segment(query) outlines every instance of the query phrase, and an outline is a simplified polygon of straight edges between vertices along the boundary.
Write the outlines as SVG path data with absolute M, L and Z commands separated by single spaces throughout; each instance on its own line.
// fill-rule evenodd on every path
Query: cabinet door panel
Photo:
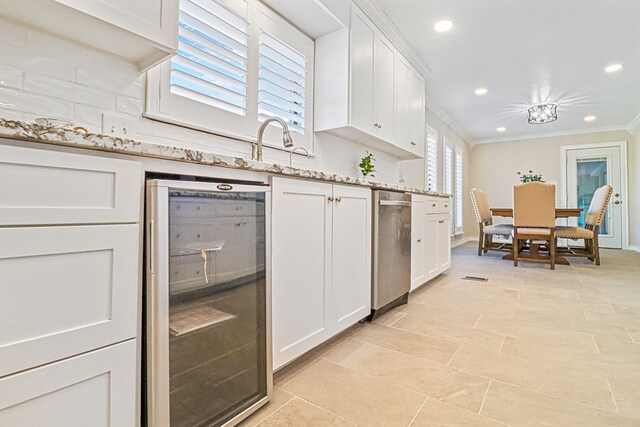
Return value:
M 178 0 L 98 0 L 90 2 L 82 0 L 54 0 L 60 3 L 72 7 L 82 12 L 127 30 L 161 44 L 175 48 L 177 44 L 177 32 Z
M 374 59 L 374 100 L 376 121 L 378 124 L 377 134 L 378 138 L 389 142 L 393 142 L 394 126 L 394 72 L 395 50 L 392 44 L 387 40 L 378 35 L 375 40 Z
M 440 216 L 438 222 L 438 266 L 440 271 L 443 271 L 447 269 L 451 266 L 451 224 L 450 215 Z
M 0 426 L 32 426 L 65 427 L 85 426 L 100 427 L 135 427 L 138 422 L 136 415 L 136 343 L 134 339 L 126 342 L 0 379 Z
M 374 107 L 374 46 L 376 33 L 373 24 L 360 12 L 354 12 L 352 16 L 351 29 L 351 98 L 351 125 L 356 128 L 371 135 L 375 135 L 377 128 L 373 126 L 375 122 Z
M 411 151 L 422 157 L 425 156 L 425 96 L 425 87 L 424 80 L 414 69 L 411 73 L 410 94 L 410 135 Z
M 334 186 L 333 220 L 332 283 L 332 316 L 337 325 L 336 333 L 357 322 L 370 314 L 371 302 L 371 190 L 367 188 L 361 188 L 342 186 Z
M 139 236 L 138 225 L 107 226 L 0 228 L 0 286 L 4 301 L 11 301 L 0 312 L 0 376 L 26 369 L 136 336 L 137 318 Z
M 439 219 L 437 215 L 430 215 L 428 214 L 424 216 L 425 220 L 424 222 L 425 228 L 425 244 L 424 259 L 426 279 L 429 280 L 436 275 L 439 268 L 438 254 L 439 248 L 439 222 L 438 224 Z
M 138 222 L 141 202 L 142 178 L 141 166 L 138 162 L 92 156 L 8 146 L 0 146 L 0 226 L 64 224 Z
M 425 234 L 426 222 L 424 202 L 413 200 L 412 203 L 412 241 L 411 264 L 411 282 L 412 280 L 411 290 L 415 289 L 424 283 L 426 275 L 425 252 L 425 248 L 427 244 Z
M 330 274 L 331 228 L 331 205 L 328 199 L 332 193 L 332 184 L 278 178 L 274 178 L 272 190 L 273 203 L 272 228 L 272 287 L 273 357 L 274 369 L 279 368 L 327 339 L 330 335 L 331 324 L 327 316 L 327 309 L 329 305 L 329 287 L 325 285 Z
M 411 119 L 412 95 L 411 91 L 412 75 L 412 70 L 408 63 L 398 54 L 395 63 L 395 91 L 394 95 L 395 101 L 395 118 L 394 123 L 395 129 L 394 140 L 395 144 L 407 150 L 414 151 L 414 146 L 410 144 L 412 127 Z

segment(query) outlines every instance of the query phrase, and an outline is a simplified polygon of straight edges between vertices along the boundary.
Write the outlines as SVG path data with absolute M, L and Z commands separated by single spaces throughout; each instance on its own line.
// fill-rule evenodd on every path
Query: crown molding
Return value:
M 628 128 L 624 126 L 613 126 L 611 127 L 607 127 L 587 129 L 553 132 L 541 134 L 533 134 L 518 136 L 479 140 L 471 142 L 472 146 L 476 145 L 493 143 L 508 142 L 513 142 L 536 139 L 542 139 L 556 137 L 568 136 L 585 134 L 620 131 L 628 131 Z
M 630 134 L 635 135 L 636 131 L 640 131 L 640 112 L 629 124 L 626 129 Z
M 422 60 L 412 47 L 408 43 L 397 27 L 392 22 L 375 0 L 353 0 L 353 3 L 362 9 L 364 13 L 368 16 L 383 34 L 393 42 L 395 46 L 412 64 L 425 78 L 432 73 L 432 69 L 426 64 Z

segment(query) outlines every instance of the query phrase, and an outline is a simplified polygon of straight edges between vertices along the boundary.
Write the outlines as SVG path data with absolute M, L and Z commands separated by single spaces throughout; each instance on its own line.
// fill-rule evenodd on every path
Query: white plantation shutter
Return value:
M 446 137 L 443 137 L 444 153 L 444 160 L 443 158 L 444 165 L 444 187 L 443 189 L 445 193 L 452 194 L 453 192 L 453 177 L 452 170 L 453 150 L 450 143 Z
M 170 90 L 174 94 L 236 114 L 244 116 L 247 112 L 247 97 L 248 87 L 247 82 L 248 64 L 249 24 L 247 20 L 242 18 L 213 0 L 181 0 L 179 10 L 179 30 L 178 53 L 171 61 Z
M 426 168 L 426 185 L 428 190 L 437 191 L 438 187 L 438 160 L 439 152 L 438 135 L 437 131 L 429 127 L 427 131 L 427 145 Z
M 260 123 L 270 117 L 280 117 L 288 123 L 295 144 L 313 153 L 313 72 L 314 42 L 258 0 L 179 0 L 178 52 L 173 58 L 147 72 L 147 109 L 145 116 L 155 119 L 248 141 L 255 140 Z M 280 126 L 271 126 L 265 133 L 264 144 L 283 148 Z
M 307 60 L 303 54 L 288 46 L 281 41 L 262 31 L 260 35 L 259 54 L 258 109 L 259 120 L 263 121 L 270 117 L 280 117 L 288 123 L 291 131 L 305 135 L 306 78 Z
M 463 154 L 457 147 L 455 157 L 455 232 L 460 234 L 463 230 Z

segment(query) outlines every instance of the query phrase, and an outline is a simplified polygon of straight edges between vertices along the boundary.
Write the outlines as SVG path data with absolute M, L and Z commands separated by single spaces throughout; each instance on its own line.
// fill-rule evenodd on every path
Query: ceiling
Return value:
M 433 70 L 427 81 L 427 95 L 466 135 L 471 142 L 487 142 L 593 130 L 627 128 L 640 112 L 640 0 L 543 0 L 529 1 L 495 0 L 375 0 L 422 59 Z M 540 102 L 558 102 L 558 120 L 552 123 L 535 125 L 527 124 L 526 108 Z M 453 29 L 444 33 L 436 33 L 433 28 L 436 22 L 445 19 L 453 21 Z M 625 67 L 617 73 L 604 73 L 604 67 L 619 62 Z M 475 96 L 474 90 L 481 87 L 489 89 L 485 96 Z M 587 124 L 583 119 L 586 115 L 596 115 L 596 120 Z M 498 133 L 495 128 L 506 127 L 506 132 Z

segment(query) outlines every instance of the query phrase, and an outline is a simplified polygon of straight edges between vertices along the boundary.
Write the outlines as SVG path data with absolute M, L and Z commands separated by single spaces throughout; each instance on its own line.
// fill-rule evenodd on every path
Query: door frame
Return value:
M 561 156 L 560 196 L 560 203 L 561 207 L 566 207 L 568 194 L 566 190 L 567 180 L 567 151 L 572 150 L 592 149 L 601 148 L 609 148 L 616 147 L 620 149 L 621 171 L 621 188 L 620 193 L 623 199 L 622 214 L 622 250 L 629 250 L 628 199 L 628 174 L 627 151 L 627 140 L 622 141 L 618 141 L 598 143 L 560 146 Z

